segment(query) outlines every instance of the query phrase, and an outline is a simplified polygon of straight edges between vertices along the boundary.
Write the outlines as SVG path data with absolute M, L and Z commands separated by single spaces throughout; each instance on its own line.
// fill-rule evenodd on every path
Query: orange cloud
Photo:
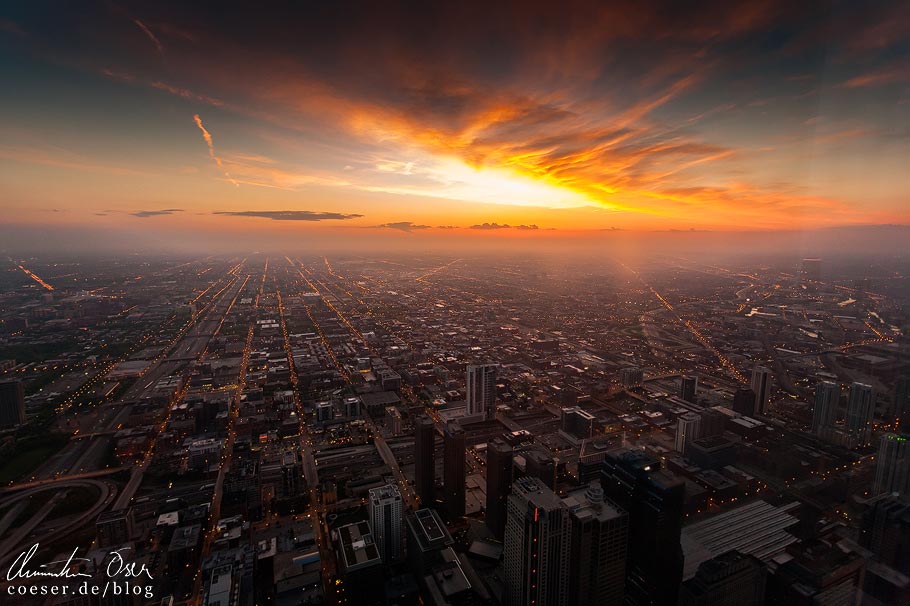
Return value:
M 211 159 L 215 162 L 218 167 L 222 171 L 224 175 L 235 187 L 239 187 L 239 183 L 231 176 L 225 168 L 223 162 L 220 157 L 216 155 L 214 148 L 212 136 L 204 126 L 199 114 L 195 114 L 193 117 L 196 124 L 200 130 L 207 145 Z

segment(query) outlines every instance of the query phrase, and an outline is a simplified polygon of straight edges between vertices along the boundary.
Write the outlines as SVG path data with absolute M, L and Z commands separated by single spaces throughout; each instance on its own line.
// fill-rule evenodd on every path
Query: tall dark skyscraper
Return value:
M 733 402 L 733 410 L 741 415 L 752 416 L 754 413 L 755 400 L 756 396 L 754 391 L 749 388 L 742 388 L 735 391 Z
M 478 416 L 488 419 L 495 417 L 496 406 L 495 402 L 496 394 L 497 364 L 481 364 L 479 365 L 468 365 L 466 373 L 466 385 L 467 391 L 466 406 L 467 416 Z
M 444 437 L 444 504 L 450 520 L 464 516 L 465 510 L 465 434 L 463 429 L 457 421 L 449 421 L 445 428 Z
M 549 453 L 539 449 L 534 449 L 524 453 L 526 464 L 525 470 L 527 475 L 538 478 L 550 489 L 555 489 L 556 484 L 557 468 L 556 462 L 553 457 Z
M 769 402 L 771 386 L 772 375 L 770 370 L 762 366 L 756 366 L 752 372 L 751 383 L 751 388 L 755 395 L 754 406 L 752 416 L 759 415 L 764 415 Z
M 861 446 L 871 444 L 872 431 L 875 409 L 875 393 L 870 385 L 854 382 L 850 387 L 845 426 L 845 430 L 854 444 Z
M 816 387 L 813 413 L 812 424 L 812 429 L 813 433 L 817 434 L 821 433 L 824 429 L 833 426 L 835 420 L 837 415 L 837 408 L 840 397 L 840 388 L 838 384 L 828 381 L 820 381 Z
M 696 376 L 692 375 L 683 375 L 680 380 L 680 384 L 679 397 L 682 399 L 695 404 L 696 399 L 697 383 L 698 381 Z
M 435 501 L 435 425 L 429 417 L 422 415 L 417 417 L 414 424 L 415 430 L 415 449 L 414 453 L 415 463 L 415 489 L 423 507 L 431 507 Z
M 513 479 L 513 448 L 503 440 L 498 438 L 488 442 L 486 457 L 486 523 L 490 530 L 497 538 L 502 539 L 505 528 L 507 503 Z
M 21 381 L 9 381 L 0 383 L 0 427 L 15 427 L 24 424 L 26 420 L 24 401 L 24 389 Z
M 637 606 L 668 606 L 676 604 L 683 568 L 683 556 L 680 540 L 683 513 L 684 483 L 660 470 L 660 461 L 640 451 L 621 449 L 607 454 L 602 469 L 602 483 L 606 496 L 629 514 L 630 546 L 626 576 L 626 601 Z

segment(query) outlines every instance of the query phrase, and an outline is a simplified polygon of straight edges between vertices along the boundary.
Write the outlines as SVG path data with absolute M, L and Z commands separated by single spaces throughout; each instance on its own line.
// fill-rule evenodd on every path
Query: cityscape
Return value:
M 910 606 L 910 269 L 908 3 L 658 2 L 265 3 L 261 8 L 139 1 L 66 3 L 40 1 L 0 6 L 0 223 L 0 604 L 37 606 Z

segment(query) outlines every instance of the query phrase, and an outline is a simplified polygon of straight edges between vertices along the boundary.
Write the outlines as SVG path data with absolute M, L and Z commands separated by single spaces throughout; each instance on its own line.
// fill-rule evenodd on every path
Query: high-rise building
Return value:
M 770 396 L 771 382 L 771 371 L 763 366 L 756 366 L 752 373 L 751 384 L 751 388 L 755 395 L 754 406 L 752 416 L 765 414 Z
M 587 489 L 571 493 L 564 501 L 569 510 L 570 536 L 568 591 L 568 604 L 574 606 L 622 606 L 624 598 L 625 574 L 628 543 L 628 514 L 604 498 L 603 488 L 595 481 Z
M 877 560 L 906 576 L 910 576 L 910 505 L 905 498 L 889 495 L 882 495 L 874 500 L 864 513 L 859 538 L 862 545 L 874 553 Z
M 816 387 L 812 423 L 812 432 L 818 435 L 825 429 L 833 426 L 836 419 L 837 408 L 840 397 L 840 388 L 838 384 L 828 381 L 820 381 Z
M 787 547 L 787 553 L 772 560 L 766 587 L 766 606 L 859 606 L 865 571 L 864 559 L 855 553 L 844 551 L 833 545 L 821 542 L 807 544 L 795 543 Z
M 629 514 L 630 546 L 626 576 L 626 602 L 634 605 L 667 606 L 676 604 L 683 571 L 683 554 L 680 541 L 683 514 L 684 482 L 662 471 L 660 461 L 640 451 L 621 449 L 607 454 L 604 461 L 601 480 L 606 496 Z
M 821 271 L 822 260 L 819 258 L 807 258 L 802 260 L 802 272 L 804 279 L 812 281 L 820 281 L 822 272 Z
M 567 583 L 569 568 L 570 529 L 567 506 L 537 478 L 523 477 L 514 482 L 509 500 L 503 554 L 504 582 L 504 604 L 511 606 L 566 606 L 568 590 Z
M 852 443 L 858 446 L 865 446 L 871 443 L 873 425 L 875 409 L 875 395 L 873 389 L 870 385 L 854 382 L 850 388 L 846 418 L 845 431 L 850 436 Z
M 700 428 L 701 418 L 698 414 L 692 413 L 684 413 L 677 418 L 677 424 L 675 440 L 675 448 L 680 454 L 685 454 L 690 443 L 700 437 Z
M 560 431 L 562 436 L 574 444 L 580 443 L 581 441 L 592 437 L 594 429 L 595 416 L 590 413 L 577 406 L 561 408 L 560 418 L 561 427 Z
M 408 560 L 413 573 L 419 578 L 439 561 L 439 553 L 446 548 L 451 546 L 454 542 L 445 525 L 436 512 L 428 508 L 424 508 L 407 517 L 407 542 Z
M 733 410 L 738 413 L 745 416 L 753 416 L 755 412 L 755 406 L 756 394 L 751 388 L 740 388 L 735 392 L 733 400 Z
M 397 485 L 393 484 L 369 490 L 369 505 L 370 525 L 374 541 L 384 562 L 388 564 L 399 561 L 402 554 L 403 530 L 403 512 L 402 499 Z
M 730 551 L 701 563 L 694 577 L 685 581 L 681 588 L 679 606 L 764 606 L 766 571 L 764 563 L 754 556 L 743 554 L 737 551 Z
M 701 418 L 699 435 L 699 439 L 704 438 L 712 438 L 722 436 L 725 430 L 727 415 L 720 411 L 714 408 L 708 408 L 698 413 Z
M 643 372 L 641 368 L 633 367 L 622 368 L 620 372 L 620 383 L 625 388 L 629 388 L 641 386 L 643 382 Z
M 680 380 L 679 397 L 684 400 L 692 403 L 696 402 L 697 381 L 697 376 L 691 375 L 683 375 Z
M 131 508 L 124 508 L 103 512 L 96 521 L 97 539 L 99 546 L 104 547 L 108 547 L 119 546 L 129 542 L 133 531 L 133 513 Z
M 556 489 L 557 469 L 556 461 L 552 455 L 545 451 L 539 448 L 524 452 L 525 463 L 525 474 L 540 479 L 546 486 L 552 490 Z
M 496 405 L 496 396 L 497 364 L 481 364 L 479 365 L 468 365 L 466 381 L 467 385 L 466 412 L 467 416 L 478 416 L 488 419 L 495 417 Z
M 444 504 L 450 520 L 464 516 L 465 510 L 465 459 L 466 455 L 464 430 L 457 421 L 453 420 L 447 423 L 444 434 Z
M 876 472 L 872 491 L 873 495 L 897 493 L 903 495 L 910 495 L 910 438 L 903 435 L 897 435 L 889 433 L 884 435 L 880 439 L 880 443 L 876 459 Z
M 0 427 L 16 427 L 25 423 L 26 419 L 24 400 L 24 391 L 22 381 L 7 381 L 0 384 Z
M 415 467 L 415 489 L 422 507 L 429 507 L 435 503 L 435 438 L 436 434 L 434 422 L 427 415 L 421 415 L 416 418 L 414 423 L 415 437 L 415 449 L 414 453 Z
M 895 384 L 893 408 L 892 411 L 893 416 L 903 420 L 910 419 L 910 375 L 903 375 L 898 377 Z
M 486 456 L 486 509 L 485 514 L 486 524 L 491 531 L 498 539 L 502 539 L 505 528 L 507 501 L 513 480 L 513 446 L 498 438 L 488 442 Z

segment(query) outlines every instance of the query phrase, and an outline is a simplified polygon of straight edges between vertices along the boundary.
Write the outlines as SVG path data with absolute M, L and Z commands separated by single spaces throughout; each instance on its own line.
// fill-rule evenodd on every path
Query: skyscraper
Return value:
M 467 381 L 466 414 L 470 416 L 478 416 L 489 419 L 494 417 L 496 409 L 495 401 L 496 395 L 497 365 L 493 364 L 467 365 Z
M 561 500 L 537 478 L 523 476 L 514 483 L 509 497 L 506 530 L 504 540 L 503 559 L 505 590 L 504 603 L 509 606 L 567 606 L 567 580 L 569 569 L 570 526 L 568 520 L 568 510 Z
M 836 419 L 837 408 L 840 396 L 840 388 L 838 384 L 828 381 L 820 381 L 816 387 L 812 423 L 812 432 L 817 435 L 824 429 L 833 426 Z
M 766 580 L 766 571 L 764 563 L 754 556 L 743 554 L 737 551 L 730 551 L 702 563 L 694 577 L 683 583 L 680 593 L 679 606 L 763 606 Z
M 756 395 L 752 389 L 748 388 L 740 388 L 735 392 L 733 400 L 733 410 L 738 413 L 745 416 L 754 416 Z
M 891 434 L 884 434 L 880 439 L 880 443 L 876 459 L 876 472 L 872 491 L 873 495 L 896 493 L 903 495 L 910 495 L 910 440 L 907 436 Z
M 764 415 L 767 407 L 770 395 L 771 381 L 771 371 L 762 366 L 756 366 L 752 373 L 751 384 L 751 388 L 755 395 L 754 407 L 752 415 Z
M 497 438 L 488 443 L 486 457 L 486 525 L 497 538 L 502 539 L 505 528 L 507 501 L 510 492 L 513 479 L 513 448 L 501 439 Z
M 902 419 L 906 419 L 910 418 L 910 375 L 903 375 L 898 378 L 895 384 L 893 409 L 892 412 L 893 416 Z
M 369 508 L 370 522 L 373 539 L 384 562 L 388 564 L 399 561 L 402 553 L 403 529 L 403 517 L 402 499 L 397 485 L 393 484 L 369 490 Z
M 875 393 L 870 385 L 854 382 L 850 388 L 847 410 L 845 430 L 855 445 L 860 446 L 868 445 L 871 441 L 875 407 Z
M 667 606 L 676 604 L 683 568 L 683 556 L 680 540 L 683 512 L 684 482 L 660 470 L 660 461 L 640 451 L 621 449 L 607 454 L 603 464 L 601 480 L 606 496 L 629 514 L 630 546 L 626 576 L 626 602 L 634 605 Z
M 628 541 L 628 514 L 604 498 L 602 487 L 595 481 L 587 489 L 573 492 L 564 501 L 569 510 L 570 534 L 568 593 L 568 604 L 574 606 L 619 606 L 623 605 Z
M 556 489 L 557 467 L 556 461 L 553 456 L 541 448 L 535 448 L 524 453 L 525 463 L 525 471 L 527 475 L 540 479 L 546 486 L 552 490 Z
M 717 437 L 723 435 L 725 428 L 727 419 L 727 415 L 715 408 L 708 408 L 699 413 L 701 420 L 699 432 L 699 439 Z
M 24 389 L 21 381 L 7 381 L 0 384 L 0 427 L 15 427 L 24 424 L 26 420 L 24 401 Z
M 696 376 L 692 375 L 685 375 L 681 377 L 680 383 L 679 396 L 682 399 L 695 404 L 696 399 L 697 383 L 698 381 Z
M 435 503 L 435 426 L 432 420 L 425 415 L 420 415 L 415 420 L 414 426 L 415 430 L 415 450 L 414 454 L 415 464 L 415 488 L 422 507 L 429 507 Z
M 677 418 L 677 424 L 675 440 L 675 448 L 680 454 L 685 454 L 690 443 L 700 437 L 700 430 L 701 418 L 698 414 L 692 413 L 684 413 Z
M 444 435 L 444 504 L 450 520 L 464 516 L 465 510 L 465 459 L 466 455 L 464 430 L 457 421 L 452 420 L 447 423 Z

